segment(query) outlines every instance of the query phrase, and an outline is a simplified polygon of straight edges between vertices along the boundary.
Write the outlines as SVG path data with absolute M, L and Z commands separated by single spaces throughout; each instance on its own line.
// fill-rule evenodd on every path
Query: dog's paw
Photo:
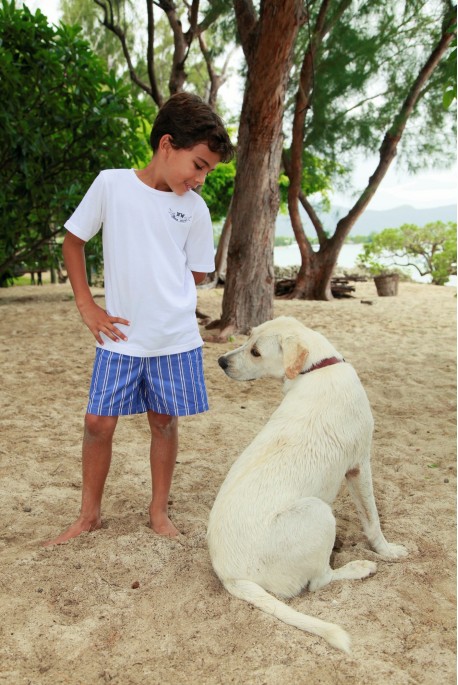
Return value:
M 408 550 L 404 546 L 392 543 L 387 543 L 387 547 L 383 551 L 379 552 L 380 554 L 388 559 L 399 559 L 408 556 Z
M 366 578 L 374 575 L 377 569 L 377 564 L 374 562 L 366 560 L 356 560 L 350 562 L 339 568 L 332 571 L 332 580 L 357 580 Z
M 377 569 L 377 565 L 375 562 L 367 560 L 356 560 L 351 562 L 347 563 L 345 568 L 348 570 L 348 578 L 359 579 L 363 579 L 371 576 L 375 574 Z

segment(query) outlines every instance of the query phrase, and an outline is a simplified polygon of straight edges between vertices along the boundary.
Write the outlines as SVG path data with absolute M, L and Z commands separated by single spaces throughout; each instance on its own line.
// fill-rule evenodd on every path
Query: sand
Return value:
M 335 650 L 319 638 L 286 625 L 226 593 L 212 571 L 206 545 L 206 524 L 213 499 L 231 463 L 266 421 L 282 397 L 276 381 L 237 383 L 227 378 L 217 365 L 217 356 L 244 341 L 243 335 L 225 344 L 206 343 L 205 362 L 211 412 L 181 420 L 179 457 L 171 495 L 171 517 L 184 535 L 174 542 L 154 535 L 147 526 L 150 480 L 148 459 L 149 435 L 145 416 L 121 419 L 116 433 L 113 461 L 104 496 L 104 528 L 57 547 L 43 548 L 41 542 L 56 535 L 77 516 L 80 499 L 80 453 L 83 419 L 94 351 L 92 337 L 79 319 L 69 286 L 18 287 L 0 291 L 2 422 L 1 459 L 1 600 L 0 683 L 40 685 L 156 684 L 237 685 L 374 685 L 451 684 L 456 682 L 455 590 L 456 528 L 456 418 L 456 289 L 402 282 L 398 297 L 378 298 L 373 283 L 358 283 L 353 298 L 331 302 L 275 301 L 275 315 L 290 314 L 325 334 L 356 368 L 371 400 L 376 425 L 373 448 L 374 488 L 386 539 L 407 546 L 408 558 L 388 563 L 369 550 L 344 484 L 334 506 L 342 548 L 334 554 L 334 566 L 359 558 L 379 561 L 377 574 L 368 580 L 334 583 L 314 594 L 305 593 L 289 602 L 293 607 L 344 627 L 353 637 L 352 657 Z M 199 291 L 199 309 L 216 318 L 221 310 L 222 290 Z

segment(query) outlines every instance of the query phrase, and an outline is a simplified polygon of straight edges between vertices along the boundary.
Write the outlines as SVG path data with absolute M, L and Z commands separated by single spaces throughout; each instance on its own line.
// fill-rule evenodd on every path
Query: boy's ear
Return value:
M 172 146 L 171 142 L 172 138 L 170 134 L 164 134 L 159 141 L 159 149 L 167 153 L 171 150 L 173 146 Z

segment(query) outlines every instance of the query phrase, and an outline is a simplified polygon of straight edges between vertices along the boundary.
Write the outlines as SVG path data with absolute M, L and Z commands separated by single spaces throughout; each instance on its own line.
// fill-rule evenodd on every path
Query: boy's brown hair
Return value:
M 169 134 L 171 138 L 171 144 L 177 149 L 189 149 L 200 143 L 206 143 L 211 151 L 220 155 L 222 162 L 228 162 L 233 158 L 235 150 L 221 118 L 199 96 L 189 93 L 181 92 L 172 96 L 162 105 L 154 122 L 149 141 L 154 152 L 158 149 L 159 142 L 163 135 Z

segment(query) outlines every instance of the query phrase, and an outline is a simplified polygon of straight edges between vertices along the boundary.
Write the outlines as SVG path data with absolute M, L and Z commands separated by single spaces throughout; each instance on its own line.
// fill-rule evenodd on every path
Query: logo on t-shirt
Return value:
M 174 220 L 181 223 L 185 223 L 191 220 L 192 216 L 191 215 L 187 215 L 181 212 L 176 212 L 169 208 L 169 213 Z

